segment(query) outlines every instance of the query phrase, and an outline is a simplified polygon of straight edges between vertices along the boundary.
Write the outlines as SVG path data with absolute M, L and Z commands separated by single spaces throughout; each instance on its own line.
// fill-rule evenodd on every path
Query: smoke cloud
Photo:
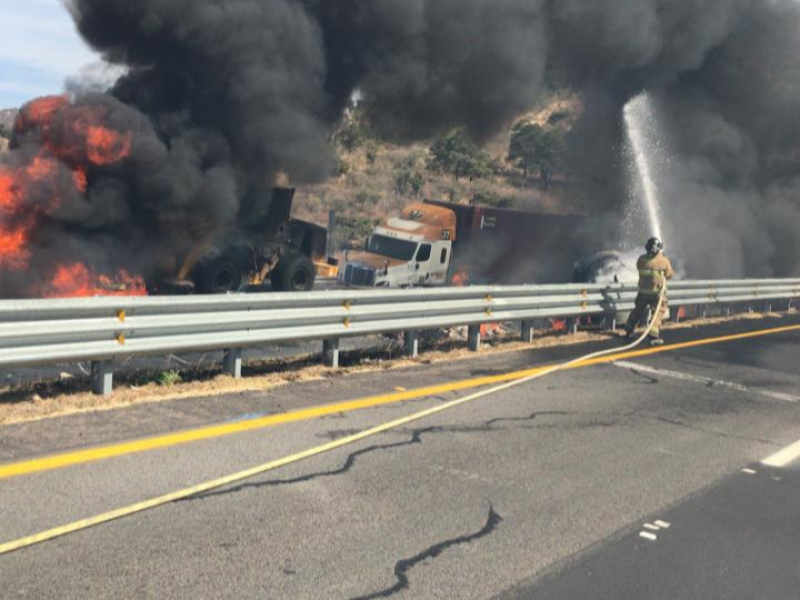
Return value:
M 569 87 L 581 93 L 587 110 L 572 134 L 572 165 L 577 172 L 575 190 L 595 212 L 607 214 L 624 206 L 625 173 L 620 163 L 622 106 L 642 89 L 653 93 L 676 164 L 673 176 L 661 185 L 667 217 L 677 215 L 667 243 L 685 259 L 688 276 L 799 275 L 797 228 L 800 223 L 800 121 L 795 113 L 800 100 L 800 5 L 790 0 L 291 0 L 67 0 L 82 36 L 123 74 L 108 92 L 72 83 L 72 106 L 101 108 L 103 127 L 131 135 L 130 154 L 123 160 L 86 169 L 86 189 L 66 193 L 59 211 L 50 211 L 32 240 L 34 263 L 49 264 L 52 251 L 103 269 L 128 268 L 149 276 L 160 259 L 190 245 L 213 229 L 229 225 L 261 199 L 280 171 L 299 183 L 325 180 L 335 161 L 327 139 L 356 88 L 369 100 L 377 123 L 412 138 L 424 138 L 453 125 L 465 126 L 478 139 L 487 138 L 555 87 Z M 43 134 L 35 129 L 15 136 L 16 150 L 6 169 L 15 169 L 37 153 Z M 23 294 L 12 275 L 0 269 L 3 294 Z M 47 203 L 46 197 L 32 193 L 30 202 Z M 610 238 L 611 231 L 601 228 L 598 238 Z M 0 225 L 11 220 L 0 211 Z

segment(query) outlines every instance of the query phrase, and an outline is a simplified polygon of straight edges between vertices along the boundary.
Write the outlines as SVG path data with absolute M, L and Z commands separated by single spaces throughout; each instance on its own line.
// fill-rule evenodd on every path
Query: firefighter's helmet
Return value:
M 664 247 L 663 243 L 658 237 L 653 237 L 648 240 L 645 247 L 647 253 L 651 255 L 655 255 L 663 251 Z

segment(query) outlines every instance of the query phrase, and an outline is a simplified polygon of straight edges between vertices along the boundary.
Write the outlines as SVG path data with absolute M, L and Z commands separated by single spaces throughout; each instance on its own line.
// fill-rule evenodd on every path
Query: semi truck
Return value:
M 439 201 L 426 200 L 409 204 L 400 215 L 383 220 L 371 233 L 364 245 L 363 251 L 347 253 L 339 274 L 341 283 L 353 287 L 383 287 L 398 288 L 474 284 L 562 283 L 572 280 L 572 266 L 587 250 L 588 217 L 540 213 Z
M 334 276 L 338 273 L 334 262 L 326 258 L 327 230 L 321 226 L 291 217 L 295 189 L 289 188 L 274 188 L 269 201 L 250 202 L 235 227 L 211 233 L 191 248 L 184 256 L 170 258 L 162 269 L 161 275 L 147 285 L 151 294 L 219 294 L 239 291 L 248 288 L 262 289 L 268 281 L 273 291 L 308 291 L 313 289 L 317 275 Z

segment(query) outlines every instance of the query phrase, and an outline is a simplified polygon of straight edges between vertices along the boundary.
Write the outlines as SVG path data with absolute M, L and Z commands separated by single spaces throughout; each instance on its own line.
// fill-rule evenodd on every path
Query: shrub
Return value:
M 463 129 L 455 129 L 445 136 L 436 140 L 430 149 L 427 166 L 430 171 L 450 174 L 457 180 L 467 177 L 470 181 L 487 177 L 491 174 L 491 162 L 489 156 L 478 147 L 469 137 Z

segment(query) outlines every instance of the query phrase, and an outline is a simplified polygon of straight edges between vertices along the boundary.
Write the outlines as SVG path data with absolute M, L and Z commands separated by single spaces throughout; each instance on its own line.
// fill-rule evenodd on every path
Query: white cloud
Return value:
M 0 9 L 3 19 L 3 34 L 0 46 L 0 107 L 15 104 L 41 94 L 56 93 L 62 90 L 64 80 L 88 63 L 98 60 L 97 56 L 81 39 L 69 14 L 60 0 L 0 0 Z

